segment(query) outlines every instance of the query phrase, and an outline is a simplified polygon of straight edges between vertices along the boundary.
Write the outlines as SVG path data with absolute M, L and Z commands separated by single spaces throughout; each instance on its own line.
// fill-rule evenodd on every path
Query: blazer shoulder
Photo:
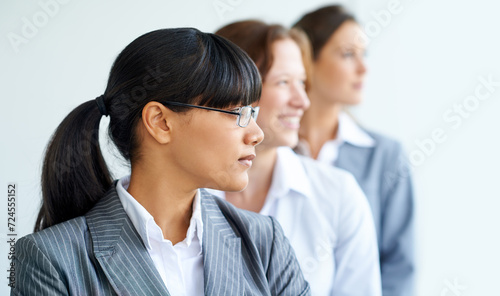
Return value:
M 86 244 L 89 239 L 88 234 L 88 230 L 85 217 L 81 216 L 55 225 L 35 233 L 29 234 L 19 239 L 16 243 L 16 256 L 20 257 L 18 259 L 30 257 L 31 248 L 36 247 L 48 258 L 57 262 L 64 261 L 66 257 L 61 257 L 61 252 L 63 251 L 74 254 L 79 254 L 87 252 Z
M 380 175 L 382 187 L 382 195 L 385 196 L 394 189 L 394 187 L 398 186 L 409 187 L 407 195 L 411 197 L 412 192 L 411 185 L 412 181 L 411 172 L 411 165 L 407 155 L 402 145 L 399 141 L 383 135 L 369 131 L 366 132 L 376 140 L 376 146 L 372 163 L 374 168 L 377 169 Z
M 373 169 L 380 172 L 380 174 L 395 174 L 396 172 L 408 170 L 408 158 L 402 145 L 399 141 L 387 136 L 371 131 L 366 130 L 364 131 L 375 140 L 375 145 L 370 153 L 371 157 L 370 167 Z
M 25 236 L 19 239 L 16 243 L 16 257 L 19 262 L 26 264 L 35 260 L 42 254 L 49 261 L 60 271 L 65 270 L 67 266 L 72 266 L 76 264 L 73 259 L 80 254 L 84 254 L 88 252 L 87 246 L 89 241 L 88 230 L 84 217 L 81 216 L 55 225 L 40 231 Z
M 400 141 L 397 140 L 391 137 L 372 131 L 364 129 L 363 129 L 367 134 L 375 140 L 375 147 L 377 150 L 381 150 L 386 151 L 392 153 L 397 152 L 399 153 L 403 151 Z
M 71 239 L 74 239 L 76 237 L 83 237 L 85 233 L 88 229 L 85 216 L 80 216 L 58 224 L 52 226 L 37 232 L 32 233 L 25 236 L 17 241 L 21 243 L 26 240 L 30 240 L 38 244 L 47 245 L 59 245 L 63 242 L 67 242 Z

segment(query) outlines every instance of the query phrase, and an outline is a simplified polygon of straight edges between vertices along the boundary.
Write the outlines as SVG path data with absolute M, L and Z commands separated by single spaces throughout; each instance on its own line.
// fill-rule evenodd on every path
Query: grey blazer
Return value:
M 24 237 L 17 242 L 15 265 L 16 271 L 15 286 L 11 291 L 11 295 L 170 295 L 161 278 L 141 239 L 124 210 L 114 186 L 87 214 Z M 278 223 L 272 218 L 237 209 L 228 203 L 202 190 L 203 243 L 205 295 L 310 295 L 309 285 L 305 282 L 294 254 Z
M 378 238 L 383 296 L 406 296 L 413 295 L 413 289 L 415 273 L 414 240 L 414 198 L 412 182 L 408 162 L 399 143 L 382 135 L 365 130 L 376 142 L 375 147 L 360 147 L 347 143 L 342 144 L 339 148 L 339 153 L 335 166 L 347 170 L 353 174 L 366 195 L 372 210 Z

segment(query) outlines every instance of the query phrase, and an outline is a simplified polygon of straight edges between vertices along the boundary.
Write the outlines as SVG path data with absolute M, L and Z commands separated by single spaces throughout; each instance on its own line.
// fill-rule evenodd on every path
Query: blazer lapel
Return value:
M 204 257 L 204 263 L 205 295 L 236 295 L 241 293 L 242 289 L 242 271 L 241 266 L 242 262 L 241 255 L 241 240 L 235 233 L 233 229 L 215 201 L 215 197 L 204 190 L 201 190 L 202 217 L 204 230 L 202 246 Z
M 370 147 L 361 147 L 355 146 L 349 143 L 343 143 L 339 148 L 338 157 L 334 164 L 336 166 L 343 169 L 347 170 L 355 176 L 357 180 L 361 180 L 365 179 L 370 170 L 366 166 L 370 163 L 370 159 L 372 156 L 373 149 Z
M 93 209 L 86 214 L 87 222 L 92 240 L 94 254 L 96 258 L 113 288 L 118 295 L 169 295 L 168 291 L 161 278 L 145 246 L 123 208 L 114 186 L 96 205 Z

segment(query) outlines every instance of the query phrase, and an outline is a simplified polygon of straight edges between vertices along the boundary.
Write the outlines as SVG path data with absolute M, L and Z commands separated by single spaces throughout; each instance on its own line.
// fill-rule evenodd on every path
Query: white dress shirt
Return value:
M 141 238 L 171 296 L 185 296 L 204 295 L 204 273 L 202 248 L 203 226 L 201 214 L 200 193 L 198 189 L 193 202 L 193 211 L 186 237 L 183 241 L 173 245 L 171 241 L 164 238 L 161 228 L 156 224 L 152 215 L 134 198 L 127 191 L 130 180 L 130 176 L 126 176 L 119 180 L 116 187 L 118 195 L 123 207 Z
M 375 140 L 359 127 L 350 116 L 343 112 L 339 114 L 337 137 L 335 139 L 327 141 L 322 147 L 318 155 L 317 160 L 325 163 L 332 164 L 337 160 L 339 147 L 345 142 L 361 147 L 373 147 L 375 144 Z M 307 145 L 307 142 L 301 141 L 300 145 Z
M 381 295 L 380 274 L 377 243 L 371 212 L 365 197 L 352 175 L 342 170 L 331 167 L 297 155 L 289 147 L 279 147 L 271 186 L 260 214 L 274 216 L 281 225 L 295 252 L 305 278 L 311 286 L 312 295 L 326 295 L 345 296 L 349 295 L 376 296 Z M 226 196 L 223 192 L 210 190 L 215 194 L 223 198 Z

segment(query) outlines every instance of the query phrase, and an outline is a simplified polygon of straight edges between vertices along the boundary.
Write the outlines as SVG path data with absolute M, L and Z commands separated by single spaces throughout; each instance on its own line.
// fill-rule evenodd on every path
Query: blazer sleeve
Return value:
M 291 296 L 302 295 L 311 295 L 309 284 L 305 280 L 293 250 L 288 240 L 284 235 L 282 228 L 274 218 L 270 217 L 273 225 L 273 233 L 274 233 L 267 274 L 270 290 L 272 295 L 287 295 Z
M 14 260 L 16 273 L 15 276 L 15 285 L 11 290 L 11 295 L 45 295 L 49 296 L 68 295 L 68 291 L 64 283 L 61 279 L 56 269 L 46 256 L 33 240 L 28 237 L 20 238 L 16 245 L 16 256 Z
M 380 254 L 383 296 L 406 296 L 413 295 L 413 286 L 415 270 L 414 253 L 414 196 L 411 176 L 408 163 L 400 145 L 397 144 L 392 152 L 392 161 L 386 166 L 387 170 L 385 173 L 383 180 L 385 186 L 382 194 L 381 233 L 382 231 Z

